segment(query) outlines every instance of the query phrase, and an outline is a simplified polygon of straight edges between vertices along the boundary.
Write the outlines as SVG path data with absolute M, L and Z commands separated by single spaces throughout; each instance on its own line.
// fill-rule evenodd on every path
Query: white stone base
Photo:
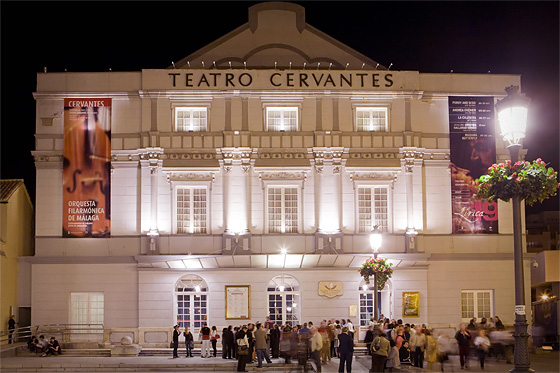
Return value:
M 118 356 L 131 357 L 138 356 L 141 350 L 141 347 L 135 344 L 130 344 L 132 345 L 120 345 L 112 346 L 111 349 L 111 356 Z

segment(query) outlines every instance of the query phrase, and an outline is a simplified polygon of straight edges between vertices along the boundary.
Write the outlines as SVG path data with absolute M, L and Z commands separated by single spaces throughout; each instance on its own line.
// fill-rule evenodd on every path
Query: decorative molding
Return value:
M 203 171 L 173 171 L 169 172 L 166 172 L 167 180 L 168 182 L 175 181 L 209 181 L 213 183 L 215 180 L 215 172 Z
M 343 283 L 339 281 L 320 281 L 318 284 L 318 296 L 325 296 L 329 298 L 333 298 L 337 296 L 343 296 Z
M 348 156 L 352 159 L 393 159 L 398 158 L 398 153 L 394 152 L 351 152 Z

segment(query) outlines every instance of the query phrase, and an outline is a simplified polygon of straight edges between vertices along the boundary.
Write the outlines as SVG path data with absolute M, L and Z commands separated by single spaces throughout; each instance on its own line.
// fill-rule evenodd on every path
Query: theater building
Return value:
M 475 174 L 474 165 L 485 151 L 499 161 L 509 157 L 494 121 L 493 103 L 505 96 L 504 87 L 520 84 L 520 75 L 429 73 L 390 70 L 304 22 L 304 7 L 286 3 L 262 3 L 250 7 L 248 22 L 169 67 L 131 72 L 45 73 L 37 74 L 36 103 L 36 255 L 30 258 L 32 324 L 104 324 L 103 340 L 114 342 L 128 334 L 143 346 L 167 346 L 174 323 L 197 329 L 205 322 L 221 327 L 270 319 L 279 323 L 296 323 L 334 318 L 350 318 L 355 325 L 367 325 L 377 302 L 384 316 L 449 329 L 465 320 L 498 315 L 507 324 L 514 323 L 514 277 L 511 205 L 469 207 L 469 179 Z M 366 285 L 357 270 L 372 253 L 368 237 L 376 224 L 384 234 L 379 256 L 391 261 L 395 273 L 375 301 L 372 284 Z M 529 256 L 525 258 L 526 299 L 530 299 Z M 473 162 L 471 170 L 451 160 L 454 154 Z M 492 140 L 488 149 L 477 143 L 480 139 Z

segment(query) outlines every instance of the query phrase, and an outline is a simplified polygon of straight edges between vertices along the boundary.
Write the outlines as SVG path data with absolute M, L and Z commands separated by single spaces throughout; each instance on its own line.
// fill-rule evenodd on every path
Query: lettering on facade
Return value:
M 388 88 L 394 85 L 393 74 L 380 72 L 370 73 L 342 72 L 275 72 L 269 73 L 268 77 L 261 80 L 273 88 L 375 88 Z M 171 86 L 175 88 L 217 88 L 221 87 L 230 88 L 251 88 L 254 82 L 258 80 L 251 72 L 244 72 L 240 73 L 236 72 L 169 72 L 168 75 Z

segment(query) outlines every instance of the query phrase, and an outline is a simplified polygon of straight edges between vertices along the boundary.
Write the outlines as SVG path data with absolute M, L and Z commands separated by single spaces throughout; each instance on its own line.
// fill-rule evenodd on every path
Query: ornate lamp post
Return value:
M 512 197 L 513 219 L 514 255 L 515 281 L 515 322 L 514 326 L 515 330 L 514 335 L 515 342 L 514 359 L 514 368 L 509 372 L 532 372 L 529 361 L 527 324 L 525 306 L 523 255 L 521 244 L 521 229 L 520 198 L 518 194 Z M 527 122 L 527 115 L 530 99 L 518 93 L 519 86 L 510 86 L 505 89 L 508 96 L 497 103 L 496 108 L 502 135 L 509 144 L 508 148 L 512 164 L 518 161 L 519 151 L 521 147 L 520 140 L 525 137 L 526 126 Z
M 370 236 L 370 243 L 372 250 L 374 254 L 374 258 L 377 259 L 378 253 L 382 243 L 382 235 L 378 225 L 375 225 Z M 377 272 L 374 272 L 374 322 L 377 323 L 379 318 L 378 290 L 377 276 L 378 276 Z

